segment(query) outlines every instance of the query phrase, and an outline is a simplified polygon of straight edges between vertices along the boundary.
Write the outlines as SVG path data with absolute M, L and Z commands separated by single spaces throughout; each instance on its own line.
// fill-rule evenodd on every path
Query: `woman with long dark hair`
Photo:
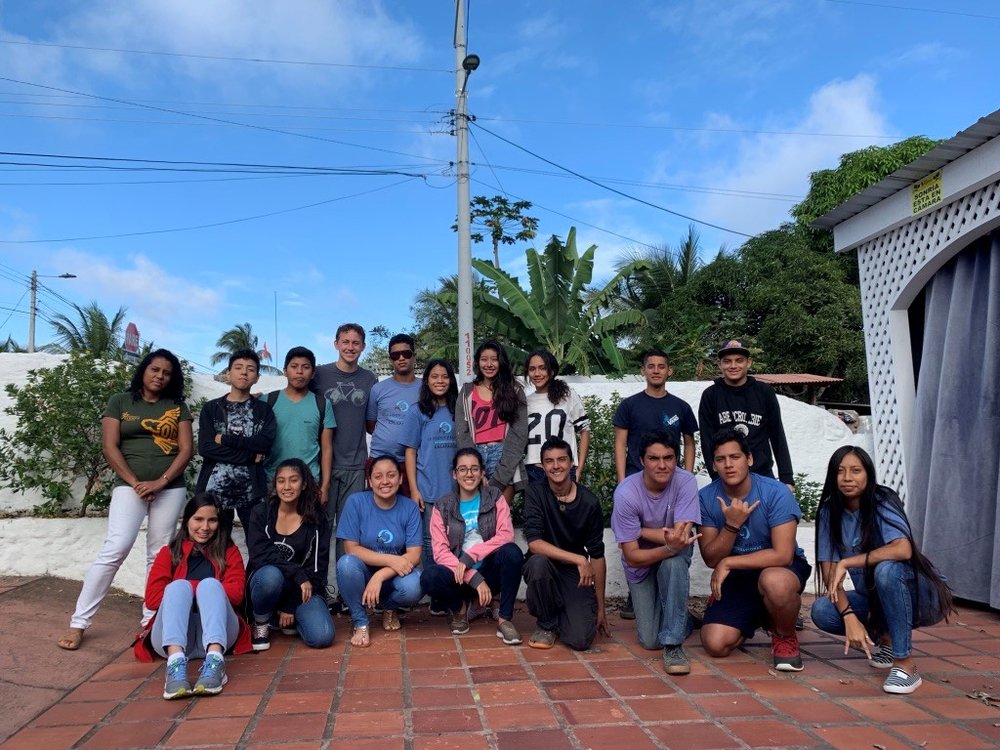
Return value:
M 495 340 L 487 340 L 478 347 L 474 356 L 475 380 L 462 386 L 457 406 L 455 419 L 458 448 L 476 447 L 484 458 L 487 480 L 502 492 L 509 504 L 516 489 L 521 489 L 524 484 L 523 460 L 528 437 L 526 400 L 522 389 L 515 380 L 509 358 L 503 346 Z
M 232 648 L 236 654 L 250 651 L 250 639 L 248 626 L 236 612 L 243 599 L 245 587 L 245 572 L 241 554 L 229 535 L 229 525 L 221 521 L 219 503 L 212 494 L 199 493 L 185 504 L 180 527 L 170 543 L 159 551 L 147 579 L 144 604 L 156 614 L 137 639 L 133 650 L 138 660 L 150 662 L 154 652 L 168 660 L 163 697 L 168 700 L 189 695 L 214 695 L 220 693 L 227 681 L 224 653 Z M 188 678 L 188 659 L 205 659 L 193 689 Z
M 436 499 L 452 491 L 451 465 L 456 449 L 454 421 L 458 389 L 455 373 L 450 363 L 442 359 L 434 359 L 426 364 L 416 409 L 408 411 L 398 438 L 405 451 L 405 464 L 411 499 L 417 502 L 423 517 L 423 539 L 422 564 L 424 568 L 433 562 L 429 531 L 431 508 Z
M 308 465 L 300 458 L 290 458 L 279 463 L 276 469 L 272 492 L 268 502 L 253 507 L 247 532 L 249 556 L 248 583 L 253 620 L 252 641 L 255 652 L 270 649 L 270 628 L 274 627 L 293 634 L 297 632 L 307 646 L 320 649 L 332 645 L 336 629 L 324 598 L 330 550 L 331 533 L 326 514 L 319 504 L 319 487 Z
M 545 482 L 545 475 L 541 465 L 541 447 L 549 438 L 558 438 L 570 445 L 572 463 L 571 478 L 575 481 L 581 481 L 590 442 L 590 423 L 588 414 L 579 395 L 563 380 L 559 378 L 559 365 L 553 354 L 545 349 L 537 349 L 529 353 L 526 359 L 526 378 L 534 387 L 534 392 L 527 396 L 528 433 L 527 450 L 525 461 L 528 482 Z
M 820 565 L 825 596 L 818 597 L 812 606 L 812 620 L 823 631 L 845 636 L 845 655 L 852 646 L 864 651 L 872 667 L 891 670 L 882 687 L 886 693 L 911 694 L 923 683 L 911 655 L 911 635 L 922 602 L 937 601 L 945 617 L 953 609 L 950 591 L 932 564 L 919 552 L 898 494 L 888 487 L 877 484 L 874 464 L 869 454 L 857 446 L 843 446 L 831 456 L 817 514 L 816 558 Z M 855 590 L 845 591 L 843 583 L 849 574 Z
M 58 646 L 69 651 L 78 649 L 117 572 L 134 545 L 143 521 L 147 520 L 146 555 L 148 573 L 159 550 L 170 541 L 186 496 L 184 473 L 193 452 L 192 416 L 184 400 L 184 377 L 178 357 L 166 349 L 158 349 L 145 356 L 136 368 L 128 391 L 112 396 L 101 418 L 103 454 L 117 477 L 109 508 L 107 533 L 100 552 L 85 577 L 68 632 L 58 640 Z M 144 608 L 142 622 L 144 626 L 152 617 L 154 612 Z

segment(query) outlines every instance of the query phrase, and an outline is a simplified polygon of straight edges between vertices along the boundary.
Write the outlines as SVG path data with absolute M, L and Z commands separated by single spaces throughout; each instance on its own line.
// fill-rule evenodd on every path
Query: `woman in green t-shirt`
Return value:
M 102 418 L 103 453 L 117 477 L 109 509 L 107 535 L 96 560 L 86 574 L 69 630 L 57 643 L 62 649 L 75 650 L 81 646 L 84 631 L 89 627 L 118 570 L 135 543 L 141 524 L 147 518 L 147 575 L 158 551 L 171 540 L 186 496 L 183 474 L 193 452 L 192 416 L 183 400 L 184 379 L 179 360 L 169 350 L 159 349 L 147 355 L 137 366 L 128 391 L 112 396 Z M 144 608 L 143 625 L 155 614 Z

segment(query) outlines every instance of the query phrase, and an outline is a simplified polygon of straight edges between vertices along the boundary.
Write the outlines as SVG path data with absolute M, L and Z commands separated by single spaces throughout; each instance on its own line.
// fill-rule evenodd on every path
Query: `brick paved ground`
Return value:
M 419 610 L 407 617 L 403 630 L 389 635 L 375 628 L 370 649 L 347 647 L 348 619 L 337 618 L 338 636 L 334 648 L 313 652 L 296 639 L 276 635 L 270 652 L 228 660 L 230 682 L 221 696 L 168 702 L 162 699 L 163 663 L 137 664 L 126 646 L 131 628 L 122 624 L 118 605 L 103 611 L 83 651 L 59 652 L 51 637 L 62 630 L 79 585 L 53 579 L 0 579 L 0 609 L 6 629 L 20 632 L 16 641 L 2 639 L 0 691 L 8 717 L 0 727 L 3 748 L 36 750 L 138 748 L 321 748 L 437 749 L 688 748 L 947 748 L 953 750 L 1000 747 L 1000 709 L 967 696 L 971 693 L 1000 694 L 1000 614 L 965 606 L 951 622 L 914 635 L 924 686 L 911 697 L 888 696 L 879 689 L 884 676 L 856 657 L 844 658 L 840 644 L 809 627 L 801 634 L 805 671 L 791 676 L 770 671 L 769 640 L 758 636 L 744 650 L 725 660 L 710 660 L 691 638 L 692 675 L 676 678 L 664 676 L 657 653 L 637 648 L 633 624 L 612 616 L 613 638 L 600 640 L 590 652 L 575 653 L 558 645 L 549 652 L 502 645 L 488 622 L 476 621 L 468 635 L 453 637 L 443 621 Z M 534 623 L 520 607 L 514 620 L 526 638 Z M 120 639 L 110 654 L 107 643 L 116 630 Z

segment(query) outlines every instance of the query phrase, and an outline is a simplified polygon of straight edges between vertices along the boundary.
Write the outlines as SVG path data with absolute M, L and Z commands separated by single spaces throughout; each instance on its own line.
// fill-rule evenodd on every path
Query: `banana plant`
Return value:
M 626 367 L 618 341 L 646 323 L 640 310 L 621 310 L 610 313 L 608 303 L 623 278 L 645 267 L 646 261 L 638 260 L 620 267 L 614 277 L 598 289 L 590 288 L 597 245 L 592 245 L 581 255 L 577 253 L 575 228 L 571 228 L 564 244 L 554 235 L 540 254 L 531 247 L 526 252 L 529 287 L 524 289 L 517 278 L 483 260 L 473 260 L 474 269 L 493 284 L 495 292 L 477 291 L 475 298 L 477 313 L 489 327 L 524 351 L 539 347 L 547 347 L 566 370 L 588 375 L 595 369 L 622 373 Z

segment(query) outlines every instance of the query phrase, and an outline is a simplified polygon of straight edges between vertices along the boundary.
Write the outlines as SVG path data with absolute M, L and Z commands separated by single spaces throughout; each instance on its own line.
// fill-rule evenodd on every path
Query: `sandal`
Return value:
M 401 629 L 401 622 L 397 612 L 393 610 L 385 610 L 383 614 L 382 622 L 384 631 L 397 631 Z
M 364 648 L 370 645 L 369 629 L 367 625 L 365 626 L 355 626 L 353 632 L 351 639 L 351 645 L 354 646 Z
M 80 628 L 73 628 L 71 627 L 66 634 L 58 639 L 57 644 L 60 648 L 71 651 L 78 650 L 81 646 L 84 634 L 84 630 Z

